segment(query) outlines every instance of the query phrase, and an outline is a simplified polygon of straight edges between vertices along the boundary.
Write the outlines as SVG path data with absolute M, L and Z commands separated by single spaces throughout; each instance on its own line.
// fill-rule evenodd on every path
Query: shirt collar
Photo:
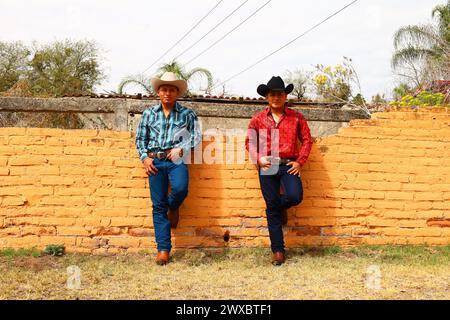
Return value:
M 287 117 L 291 112 L 291 111 L 288 107 L 287 103 L 286 102 L 284 109 L 284 113 Z M 272 114 L 270 107 L 267 107 L 265 110 L 265 115 L 267 116 Z
M 179 113 L 181 112 L 181 106 L 176 100 L 173 110 Z M 155 109 L 155 113 L 156 112 L 162 111 L 162 105 L 160 102 Z

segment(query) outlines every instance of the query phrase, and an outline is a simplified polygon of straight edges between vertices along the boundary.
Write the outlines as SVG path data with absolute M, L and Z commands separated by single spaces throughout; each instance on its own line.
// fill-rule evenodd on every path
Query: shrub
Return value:
M 402 97 L 400 101 L 392 102 L 391 105 L 400 106 L 439 106 L 444 105 L 445 95 L 441 93 L 434 93 L 427 91 L 420 91 L 416 96 L 410 95 L 406 95 Z

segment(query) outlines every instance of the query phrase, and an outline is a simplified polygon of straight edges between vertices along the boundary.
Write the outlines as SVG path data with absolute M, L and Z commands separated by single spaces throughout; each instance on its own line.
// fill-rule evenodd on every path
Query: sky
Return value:
M 143 73 L 146 77 L 151 78 L 161 63 L 169 62 L 203 36 L 246 0 L 224 0 L 195 28 L 159 61 L 160 57 L 179 40 L 203 17 L 217 4 L 219 0 L 174 0 L 170 1 L 136 0 L 125 1 L 111 0 L 79 0 L 73 1 L 51 0 L 0 0 L 0 41 L 21 41 L 29 45 L 34 41 L 45 43 L 63 39 L 96 41 L 101 50 L 102 66 L 107 78 L 94 89 L 98 94 L 116 90 L 123 77 Z M 256 89 L 259 84 L 266 83 L 273 76 L 285 76 L 288 70 L 293 71 L 297 69 L 312 71 L 317 64 L 336 65 L 343 62 L 343 56 L 351 58 L 360 79 L 362 93 L 368 100 L 377 93 L 384 94 L 388 97 L 398 80 L 391 70 L 390 61 L 393 50 L 392 38 L 396 30 L 405 25 L 431 23 L 431 9 L 439 4 L 444 4 L 446 0 L 360 0 L 348 8 L 254 67 L 225 83 L 226 92 L 230 95 L 257 97 Z M 300 35 L 351 2 L 353 0 L 272 0 L 258 12 L 216 45 L 188 64 L 188 62 L 264 5 L 269 0 L 247 0 L 243 6 L 200 42 L 177 59 L 187 70 L 198 67 L 210 69 L 218 85 L 232 77 Z M 205 81 L 199 78 L 190 83 L 194 90 L 205 86 Z M 128 94 L 143 91 L 137 86 L 125 88 Z M 218 94 L 223 88 L 218 86 L 212 94 Z

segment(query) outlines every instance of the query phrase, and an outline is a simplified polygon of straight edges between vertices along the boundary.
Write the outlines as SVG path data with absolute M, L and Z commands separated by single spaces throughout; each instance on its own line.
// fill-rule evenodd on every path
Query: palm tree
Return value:
M 205 90 L 205 93 L 209 94 L 212 88 L 213 84 L 213 79 L 212 75 L 210 71 L 204 68 L 196 68 L 186 71 L 181 64 L 173 60 L 172 62 L 164 64 L 159 68 L 156 74 L 156 77 L 160 77 L 164 72 L 172 72 L 176 74 L 179 78 L 188 81 L 188 82 L 193 79 L 193 77 L 198 75 L 206 78 L 207 82 L 207 86 Z M 145 90 L 148 94 L 154 94 L 153 90 L 150 84 L 150 80 L 142 76 L 131 76 L 125 78 L 119 85 L 118 89 L 118 93 L 122 95 L 124 87 L 130 84 L 138 85 Z M 185 95 L 189 96 L 191 94 L 188 90 Z
M 436 6 L 432 11 L 432 17 L 436 22 L 435 24 L 413 25 L 402 27 L 394 34 L 394 45 L 395 51 L 392 58 L 392 66 L 395 71 L 405 70 L 409 70 L 409 74 L 399 74 L 413 80 L 418 87 L 424 80 L 435 80 L 439 78 L 450 79 L 450 0 L 445 4 Z

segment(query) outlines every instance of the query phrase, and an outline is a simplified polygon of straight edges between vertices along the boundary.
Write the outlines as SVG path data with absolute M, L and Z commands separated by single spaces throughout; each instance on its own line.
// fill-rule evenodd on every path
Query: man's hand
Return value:
M 153 165 L 154 159 L 150 158 L 146 158 L 143 162 L 144 168 L 146 172 L 146 174 L 150 176 L 150 175 L 154 175 L 158 171 L 156 167 Z
M 270 168 L 271 164 L 271 162 L 269 161 L 267 156 L 264 156 L 260 158 L 259 157 L 258 164 L 263 170 L 266 170 Z
M 292 161 L 286 164 L 289 166 L 293 166 L 287 171 L 287 173 L 300 176 L 300 172 L 301 166 L 298 162 Z
M 172 160 L 170 161 L 174 162 L 178 161 L 181 157 L 180 157 L 182 149 L 180 148 L 173 148 L 167 156 L 167 159 Z

